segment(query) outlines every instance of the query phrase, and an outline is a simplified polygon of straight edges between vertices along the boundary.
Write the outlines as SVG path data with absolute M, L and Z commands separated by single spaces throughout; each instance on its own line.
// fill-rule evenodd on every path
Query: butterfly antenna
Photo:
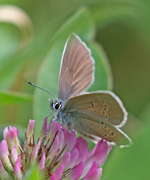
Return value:
M 58 100 L 53 94 L 46 90 L 34 84 L 29 81 L 26 82 L 31 85 L 44 91 L 50 94 L 56 99 Z

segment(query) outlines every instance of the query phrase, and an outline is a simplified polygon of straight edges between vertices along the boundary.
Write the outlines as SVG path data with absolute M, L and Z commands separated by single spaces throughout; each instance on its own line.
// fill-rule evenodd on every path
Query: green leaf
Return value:
M 124 18 L 124 21 L 131 18 L 135 19 L 138 18 L 140 13 L 142 14 L 143 13 L 145 9 L 145 5 L 141 2 L 140 1 L 124 0 L 119 1 L 117 0 L 108 0 L 104 1 L 100 1 L 99 3 L 96 3 L 91 6 L 91 11 L 92 17 L 95 21 L 98 28 L 102 28 L 108 25 L 113 22 L 117 21 L 118 20 L 123 20 Z
M 106 54 L 104 50 L 100 44 L 96 43 L 91 43 L 89 47 L 91 48 L 93 59 L 94 57 L 95 63 L 95 68 L 96 66 L 95 73 L 95 81 L 91 87 L 90 87 L 89 91 L 104 90 L 112 90 L 113 84 L 112 74 L 110 65 Z
M 9 91 L 0 91 L 0 105 L 9 104 L 15 104 L 22 103 L 31 102 L 32 98 L 32 96 L 24 93 L 21 93 Z
M 150 120 L 150 101 L 144 108 L 141 112 L 139 116 L 139 117 L 142 121 L 147 122 Z

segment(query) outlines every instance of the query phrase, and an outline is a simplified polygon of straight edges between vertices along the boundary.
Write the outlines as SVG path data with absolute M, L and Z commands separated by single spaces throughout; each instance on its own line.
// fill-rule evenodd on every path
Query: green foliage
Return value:
M 0 91 L 0 103 L 1 105 L 8 104 L 16 104 L 20 103 L 31 102 L 32 98 L 32 96 L 28 94 L 22 93 L 10 92 L 4 91 Z
M 147 179 L 147 173 L 149 165 L 148 152 L 149 147 L 148 142 L 150 124 L 148 122 L 150 118 L 150 101 L 150 92 L 149 94 L 150 85 L 149 81 L 150 73 L 149 69 L 150 65 L 149 56 L 150 58 L 150 36 L 149 32 L 150 26 L 150 2 L 147 0 L 85 0 L 76 1 L 70 0 L 58 1 L 48 1 L 32 0 L 28 1 L 2 0 L 0 3 L 0 12 L 4 4 L 11 5 L 13 4 L 12 8 L 20 7 L 15 10 L 19 12 L 25 17 L 18 21 L 11 21 L 5 18 L 0 14 L 0 118 L 0 130 L 6 124 L 10 125 L 15 124 L 24 128 L 30 119 L 36 119 L 36 125 L 35 129 L 38 135 L 44 119 L 51 111 L 48 100 L 50 96 L 44 92 L 29 85 L 25 82 L 30 81 L 46 89 L 52 93 L 57 97 L 58 93 L 58 81 L 61 57 L 65 43 L 69 35 L 73 32 L 80 36 L 83 41 L 85 41 L 90 48 L 95 61 L 95 81 L 88 91 L 103 90 L 112 90 L 120 97 L 128 111 L 131 115 L 125 128 L 124 131 L 129 133 L 133 139 L 134 144 L 131 148 L 125 149 L 114 148 L 104 167 L 103 179 Z M 37 175 L 34 171 L 30 174 L 29 178 L 37 179 Z M 23 137 L 23 131 L 20 131 L 21 137 Z M 147 129 L 144 128 L 146 122 L 147 124 Z

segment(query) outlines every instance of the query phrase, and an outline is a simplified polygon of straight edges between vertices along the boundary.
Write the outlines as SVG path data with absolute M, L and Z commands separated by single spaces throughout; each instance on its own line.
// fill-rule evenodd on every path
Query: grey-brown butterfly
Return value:
M 72 33 L 69 37 L 65 45 L 64 50 L 62 56 L 59 79 L 59 85 L 58 87 L 59 97 L 56 102 L 51 101 L 51 106 L 54 113 L 53 120 L 58 122 L 72 130 L 77 132 L 95 142 L 99 141 L 102 138 L 107 141 L 111 143 L 119 145 L 121 147 L 129 146 L 132 142 L 130 138 L 122 131 L 119 128 L 125 124 L 127 120 L 127 112 L 123 105 L 121 101 L 113 92 L 109 91 L 99 91 L 87 93 L 82 93 L 94 82 L 94 59 L 92 58 L 90 49 L 86 45 L 78 36 Z

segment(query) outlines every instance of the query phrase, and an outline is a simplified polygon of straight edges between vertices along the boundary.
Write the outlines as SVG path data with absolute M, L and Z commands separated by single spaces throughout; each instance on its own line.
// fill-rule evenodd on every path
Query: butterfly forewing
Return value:
M 66 43 L 62 57 L 59 80 L 59 98 L 63 101 L 65 101 L 70 98 L 79 94 L 90 86 L 94 79 L 94 63 L 93 59 L 91 55 L 90 49 L 87 48 L 86 44 L 79 39 L 79 37 L 74 34 L 71 34 L 67 42 Z
M 98 92 L 88 93 L 77 96 L 70 99 L 65 103 L 63 108 L 65 112 L 78 112 L 87 114 L 87 116 L 93 117 L 92 121 L 95 121 L 95 123 L 100 123 L 102 120 L 111 124 L 117 127 L 121 127 L 126 122 L 127 118 L 127 113 L 121 101 L 113 92 L 107 91 L 100 91 Z

